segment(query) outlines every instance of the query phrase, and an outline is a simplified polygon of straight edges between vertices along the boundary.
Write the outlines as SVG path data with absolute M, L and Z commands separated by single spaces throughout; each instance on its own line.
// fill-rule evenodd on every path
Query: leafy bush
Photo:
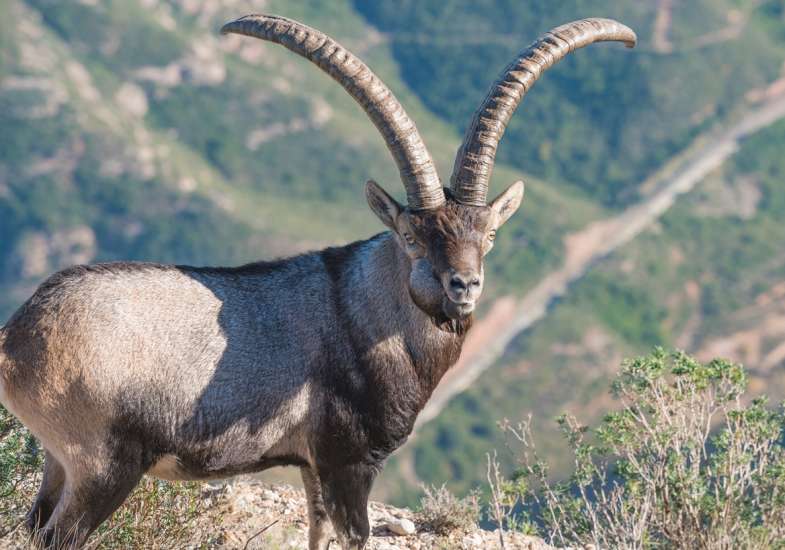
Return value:
M 417 514 L 418 521 L 432 531 L 441 535 L 447 535 L 456 531 L 467 531 L 476 528 L 480 514 L 480 507 L 479 496 L 477 492 L 470 493 L 467 497 L 458 498 L 443 485 L 441 487 L 427 486 L 422 487 L 424 494 L 420 503 L 420 509 Z
M 625 362 L 611 389 L 621 403 L 620 410 L 607 414 L 599 428 L 591 430 L 566 414 L 557 420 L 574 453 L 574 472 L 567 482 L 551 483 L 547 464 L 539 459 L 531 434 L 531 419 L 512 426 L 507 420 L 501 424 L 511 447 L 518 446 L 519 468 L 509 480 L 498 475 L 498 463 L 489 456 L 489 476 L 495 521 L 508 525 L 523 522 L 540 524 L 548 540 L 560 545 L 594 545 L 605 548 L 638 548 L 670 547 L 704 549 L 729 548 L 782 548 L 785 540 L 785 413 L 767 408 L 766 398 L 755 398 L 746 405 L 743 396 L 747 379 L 743 368 L 720 359 L 704 364 L 680 352 L 669 354 L 658 348 L 652 355 Z

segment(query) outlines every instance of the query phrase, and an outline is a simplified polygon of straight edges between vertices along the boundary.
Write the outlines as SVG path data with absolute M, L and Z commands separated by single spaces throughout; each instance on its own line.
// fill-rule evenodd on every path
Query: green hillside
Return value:
M 617 46 L 595 46 L 574 54 L 547 73 L 512 120 L 499 151 L 499 159 L 548 180 L 568 182 L 609 205 L 619 205 L 636 198 L 636 184 L 715 120 L 727 114 L 749 89 L 774 80 L 779 74 L 784 52 L 781 19 L 782 3 L 739 0 L 705 0 L 673 3 L 666 34 L 669 44 L 660 44 L 653 39 L 660 2 L 573 0 L 565 2 L 527 2 L 483 0 L 377 2 L 355 0 L 355 5 L 372 22 L 390 35 L 395 59 L 400 63 L 404 80 L 431 109 L 462 132 L 492 81 L 515 54 L 540 34 L 567 21 L 591 16 L 614 17 L 635 29 L 640 43 L 634 51 Z
M 781 153 L 785 137 L 785 122 L 780 122 L 749 139 L 736 156 L 663 217 L 660 222 L 577 284 L 568 298 L 556 305 L 546 320 L 517 338 L 498 362 L 469 391 L 453 400 L 437 419 L 426 426 L 398 461 L 412 460 L 417 478 L 430 483 L 449 479 L 454 490 L 463 491 L 484 481 L 486 451 L 505 446 L 494 423 L 505 416 L 514 421 L 533 413 L 539 452 L 563 473 L 573 465 L 553 418 L 566 410 L 585 421 L 595 421 L 614 404 L 606 389 L 621 359 L 643 353 L 660 344 L 685 349 L 706 360 L 722 355 L 749 367 L 751 395 L 767 394 L 777 402 L 785 397 L 785 227 L 781 223 L 785 197 L 785 161 Z
M 221 23 L 245 13 L 231 5 L 196 6 L 187 2 L 119 2 L 86 3 L 13 0 L 2 4 L 2 80 L 0 84 L 0 200 L 0 317 L 7 317 L 48 273 L 75 262 L 127 259 L 193 263 L 237 263 L 369 236 L 382 229 L 365 205 L 361 186 L 371 176 L 402 197 L 396 169 L 379 135 L 357 104 L 327 76 L 282 48 L 246 38 L 217 36 Z M 445 174 L 460 138 L 455 130 L 428 112 L 400 80 L 388 46 L 347 3 L 301 3 L 271 2 L 267 10 L 301 19 L 333 35 L 364 58 L 386 81 L 416 120 Z M 565 212 L 556 220 L 545 211 L 531 211 L 513 223 L 500 247 L 513 261 L 490 265 L 499 283 L 532 284 L 543 271 L 559 262 L 561 235 L 602 212 L 588 201 L 548 187 L 534 185 L 530 196 L 550 211 Z M 508 183 L 521 175 L 503 167 L 500 172 Z
M 778 154 L 785 140 L 781 124 L 752 138 L 729 164 L 702 184 L 659 223 L 579 282 L 539 326 L 517 338 L 499 361 L 466 393 L 459 396 L 398 455 L 383 476 L 384 497 L 414 503 L 418 483 L 443 483 L 461 493 L 485 482 L 485 453 L 505 445 L 494 423 L 505 417 L 515 419 L 533 412 L 541 454 L 567 472 L 567 450 L 552 419 L 566 409 L 587 420 L 613 405 L 606 386 L 621 358 L 644 353 L 657 344 L 680 347 L 705 357 L 724 354 L 752 368 L 754 393 L 767 391 L 777 398 L 785 396 L 783 325 L 782 227 L 773 228 L 783 188 Z M 389 34 L 405 80 L 434 111 L 461 131 L 494 76 L 535 35 L 564 21 L 590 15 L 613 16 L 631 25 L 639 35 L 639 47 L 631 52 L 612 46 L 595 46 L 573 55 L 547 74 L 525 100 L 506 133 L 498 158 L 547 179 L 550 185 L 561 181 L 616 209 L 640 197 L 638 184 L 711 125 L 734 117 L 783 73 L 783 2 L 674 2 L 667 33 L 668 49 L 654 37 L 659 3 L 568 2 L 556 5 L 497 2 L 403 2 L 403 6 L 356 1 L 361 13 Z

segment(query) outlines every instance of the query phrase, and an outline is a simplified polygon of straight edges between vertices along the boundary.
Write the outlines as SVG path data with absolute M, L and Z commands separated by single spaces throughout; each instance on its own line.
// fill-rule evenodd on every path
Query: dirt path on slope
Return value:
M 671 40 L 670 33 L 672 27 L 673 17 L 674 0 L 658 0 L 656 12 L 652 29 L 652 49 L 658 54 L 670 54 L 676 51 L 694 50 L 721 43 L 738 39 L 744 31 L 753 11 L 760 5 L 758 1 L 744 8 L 730 9 L 726 12 L 726 25 L 722 27 L 691 38 L 690 40 L 683 40 L 675 46 Z
M 670 40 L 669 35 L 672 19 L 672 0 L 659 0 L 652 35 L 652 42 L 654 50 L 658 53 L 667 54 L 673 52 L 673 45 Z
M 709 173 L 720 166 L 738 150 L 741 139 L 785 117 L 785 93 L 770 97 L 751 109 L 733 125 L 721 132 L 713 132 L 696 139 L 686 153 L 663 168 L 640 188 L 649 190 L 642 201 L 613 217 L 595 222 L 565 238 L 566 258 L 561 268 L 551 273 L 522 298 L 507 296 L 496 301 L 488 313 L 469 334 L 460 360 L 448 373 L 418 418 L 417 429 L 436 417 L 453 397 L 465 391 L 499 358 L 512 340 L 544 317 L 552 301 L 565 295 L 570 285 L 581 278 L 598 262 L 637 236 L 671 208 L 679 196 L 690 191 Z

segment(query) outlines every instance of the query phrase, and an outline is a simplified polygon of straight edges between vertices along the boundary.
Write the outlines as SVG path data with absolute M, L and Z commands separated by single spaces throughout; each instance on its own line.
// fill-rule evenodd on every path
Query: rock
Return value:
M 120 86 L 115 96 L 115 101 L 119 106 L 134 117 L 143 118 L 147 113 L 149 108 L 147 98 L 143 89 L 139 85 L 127 82 Z
M 261 492 L 261 496 L 262 500 L 267 501 L 274 502 L 278 502 L 280 499 L 279 495 L 273 491 L 268 489 L 266 489 Z
M 478 548 L 482 546 L 483 540 L 482 536 L 478 533 L 471 533 L 473 534 L 466 535 L 463 540 L 464 546 L 471 548 Z
M 89 103 L 96 103 L 102 98 L 100 93 L 93 83 L 91 74 L 84 65 L 75 61 L 68 61 L 65 66 L 66 73 L 68 77 L 74 85 L 78 95 L 81 99 Z
M 165 88 L 170 88 L 180 85 L 182 81 L 181 66 L 177 63 L 171 63 L 163 67 L 153 66 L 145 66 L 140 68 L 135 71 L 135 76 L 138 80 L 151 82 L 160 87 Z
M 25 279 L 38 278 L 54 270 L 70 265 L 89 263 L 95 257 L 97 250 L 97 241 L 96 236 L 92 229 L 87 226 L 81 225 L 48 234 L 41 232 L 33 232 L 25 234 L 17 244 L 14 258 L 14 262 L 18 267 L 18 275 Z
M 7 102 L 9 111 L 13 115 L 20 118 L 39 119 L 55 116 L 59 113 L 61 106 L 68 102 L 68 94 L 64 86 L 55 80 L 45 77 L 23 76 L 9 75 L 3 79 L 0 85 L 0 95 L 8 95 L 12 100 Z M 12 101 L 15 96 L 27 96 L 27 101 Z
M 197 186 L 196 180 L 188 176 L 184 176 L 179 179 L 177 183 L 178 189 L 184 193 L 191 193 L 196 190 Z
M 404 518 L 396 518 L 387 521 L 384 526 L 393 533 L 397 535 L 404 536 L 413 535 L 416 531 L 416 525 L 411 521 Z

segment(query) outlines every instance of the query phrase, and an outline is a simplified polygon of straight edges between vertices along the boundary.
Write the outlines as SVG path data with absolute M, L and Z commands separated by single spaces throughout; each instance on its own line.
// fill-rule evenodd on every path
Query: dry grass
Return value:
M 458 498 L 443 485 L 441 487 L 423 486 L 424 495 L 421 500 L 420 509 L 416 515 L 418 522 L 434 533 L 442 535 L 446 535 L 456 532 L 464 532 L 476 529 L 480 514 L 480 502 L 479 495 L 476 491 L 463 498 Z
M 187 544 L 197 548 L 210 546 L 210 539 L 194 544 L 192 529 L 196 521 L 205 510 L 204 485 L 191 482 L 168 482 L 145 477 L 132 495 L 113 515 L 111 519 L 103 524 L 93 536 L 89 548 L 117 549 L 138 548 L 180 548 Z

